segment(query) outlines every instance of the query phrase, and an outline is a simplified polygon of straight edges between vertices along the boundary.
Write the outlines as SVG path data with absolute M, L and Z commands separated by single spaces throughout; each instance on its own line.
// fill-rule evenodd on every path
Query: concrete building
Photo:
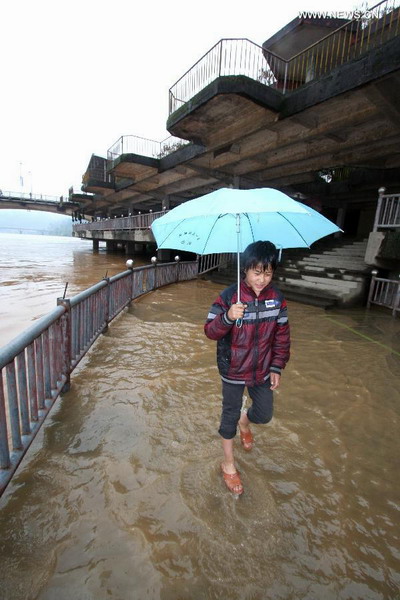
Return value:
M 260 46 L 246 40 L 222 40 L 204 55 L 170 90 L 170 114 L 166 125 L 172 137 L 160 142 L 124 135 L 108 150 L 107 157 L 92 156 L 83 179 L 83 191 L 93 193 L 93 198 L 82 202 L 81 213 L 104 220 L 84 228 L 82 224 L 75 226 L 77 235 L 95 239 L 117 239 L 140 243 L 152 242 L 151 233 L 134 225 L 147 214 L 147 224 L 161 212 L 189 199 L 200 196 L 221 187 L 249 188 L 262 187 L 277 188 L 320 211 L 343 229 L 346 236 L 358 239 L 368 238 L 376 220 L 378 188 L 385 187 L 387 195 L 400 192 L 400 57 L 399 8 L 384 0 L 371 15 L 350 21 L 334 19 L 295 19 Z M 376 236 L 373 245 L 365 249 L 369 261 L 365 266 L 377 266 L 389 273 L 397 274 L 397 263 L 378 255 L 381 246 Z M 399 231 L 400 212 L 397 199 L 390 230 Z

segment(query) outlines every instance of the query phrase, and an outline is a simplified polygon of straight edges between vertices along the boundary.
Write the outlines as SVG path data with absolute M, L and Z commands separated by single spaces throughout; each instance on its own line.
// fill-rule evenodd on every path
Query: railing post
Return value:
M 373 228 L 373 232 L 376 232 L 378 228 L 379 224 L 380 217 L 382 204 L 383 202 L 383 197 L 385 193 L 386 189 L 385 187 L 381 187 L 378 191 L 379 194 L 378 199 L 377 207 L 375 217 Z
M 3 384 L 2 372 L 0 369 L 0 468 L 5 469 L 9 468 L 10 464 L 10 456 L 8 440 L 7 423 L 6 419 L 5 402 Z
M 180 268 L 179 270 L 180 260 L 180 256 L 178 255 L 177 254 L 174 258 L 174 259 L 176 262 L 176 282 L 179 282 L 179 274 Z
M 13 449 L 17 450 L 22 448 L 22 444 L 19 420 L 19 411 L 18 404 L 17 387 L 14 362 L 10 362 L 6 367 L 7 392 L 8 396 L 9 415 L 11 426 L 11 436 Z
M 66 380 L 61 390 L 61 393 L 66 393 L 70 388 L 70 377 L 72 369 L 72 334 L 71 311 L 71 304 L 69 299 L 61 298 L 57 298 L 57 305 L 65 307 L 65 312 L 61 321 L 61 338 L 63 368 Z
M 397 311 L 400 310 L 400 280 L 397 285 L 397 292 L 395 296 L 394 301 L 393 307 L 392 316 L 395 316 Z
M 110 305 L 111 301 L 111 292 L 110 279 L 111 278 L 107 277 L 102 278 L 107 282 L 106 292 L 105 307 L 105 322 L 104 327 L 102 333 L 105 333 L 108 329 L 108 325 L 110 321 L 111 307 Z
M 218 75 L 219 76 L 221 76 L 222 58 L 222 50 L 223 40 L 221 40 L 220 43 L 219 64 Z
M 154 284 L 153 289 L 157 289 L 157 257 L 155 256 L 154 255 L 151 259 L 151 261 L 153 265 L 155 270 L 154 273 Z
M 131 272 L 130 297 L 131 303 L 135 296 L 134 293 L 134 260 L 130 259 L 129 258 L 126 262 L 126 265 Z
M 374 293 L 376 278 L 378 274 L 378 272 L 375 268 L 371 273 L 372 275 L 369 291 L 367 303 L 367 309 L 369 309 L 371 304 L 373 293 Z
M 282 91 L 283 95 L 286 93 L 287 78 L 288 68 L 288 63 L 286 60 L 285 65 L 284 83 Z

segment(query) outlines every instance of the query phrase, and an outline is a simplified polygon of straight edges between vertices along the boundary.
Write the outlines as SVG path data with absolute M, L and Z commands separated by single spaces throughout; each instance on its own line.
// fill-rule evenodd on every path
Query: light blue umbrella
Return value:
M 279 249 L 308 247 L 317 240 L 335 232 L 341 231 L 339 227 L 311 208 L 272 188 L 263 188 L 244 190 L 223 188 L 193 200 L 181 204 L 153 222 L 151 228 L 159 249 L 178 249 L 202 255 L 208 254 L 237 252 L 238 260 L 238 302 L 240 302 L 240 255 L 250 243 L 260 240 L 267 240 L 275 244 Z

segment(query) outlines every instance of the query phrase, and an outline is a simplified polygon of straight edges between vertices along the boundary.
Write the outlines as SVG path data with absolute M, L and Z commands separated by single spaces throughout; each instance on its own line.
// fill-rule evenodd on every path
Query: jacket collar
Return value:
M 258 297 L 256 295 L 253 289 L 246 283 L 244 279 L 242 279 L 241 282 L 240 288 L 242 289 L 240 290 L 249 294 L 255 299 L 264 299 L 268 292 L 272 289 L 273 285 L 272 281 L 261 291 Z

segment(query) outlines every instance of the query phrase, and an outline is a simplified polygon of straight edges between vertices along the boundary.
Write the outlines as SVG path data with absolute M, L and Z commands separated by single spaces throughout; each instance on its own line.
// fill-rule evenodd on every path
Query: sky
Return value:
M 136 0 L 69 0 L 65 2 L 50 0 L 17 0 L 1 3 L 0 12 L 2 52 L 0 75 L 0 189 L 66 196 L 71 185 L 79 187 L 92 153 L 106 157 L 107 150 L 120 136 L 129 134 L 160 141 L 169 135 L 165 128 L 168 115 L 168 89 L 220 39 L 230 37 L 247 38 L 259 45 L 298 15 L 299 11 L 350 11 L 362 3 L 351 0 L 287 0 L 283 3 L 257 0 L 204 0 L 197 2 L 178 0 L 143 2 Z

